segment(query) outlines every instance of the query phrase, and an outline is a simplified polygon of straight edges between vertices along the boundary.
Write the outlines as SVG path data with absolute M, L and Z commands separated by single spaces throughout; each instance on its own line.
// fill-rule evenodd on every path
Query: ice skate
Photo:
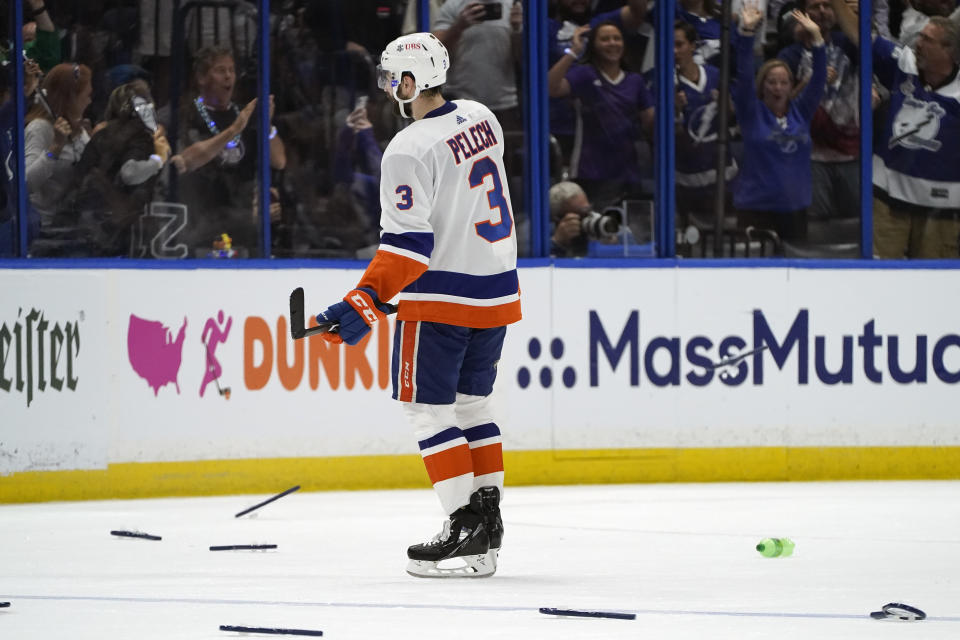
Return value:
M 491 551 L 479 492 L 475 492 L 471 497 L 471 503 L 458 509 L 444 522 L 442 531 L 429 542 L 415 545 L 408 548 L 408 558 L 407 573 L 417 577 L 447 578 L 452 577 L 485 577 L 493 575 L 496 570 L 496 551 Z
M 501 547 L 504 532 L 504 528 L 499 507 L 500 497 L 500 492 L 497 487 L 489 486 L 478 489 L 477 493 L 480 494 L 481 502 L 481 506 L 484 516 L 485 525 L 490 543 L 490 548 L 494 553 L 498 553 Z

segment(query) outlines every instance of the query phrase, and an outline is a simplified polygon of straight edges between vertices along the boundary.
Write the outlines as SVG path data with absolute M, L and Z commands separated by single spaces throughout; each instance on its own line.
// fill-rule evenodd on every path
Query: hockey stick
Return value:
M 120 530 L 111 530 L 110 534 L 115 536 L 133 538 L 138 538 L 157 541 L 162 540 L 161 536 L 154 535 L 136 531 Z
M 890 619 L 908 621 L 916 621 L 923 620 L 927 617 L 925 612 L 915 607 L 901 603 L 888 603 L 882 607 L 881 611 L 870 612 L 870 616 L 874 619 Z
M 290 307 L 290 325 L 291 337 L 295 340 L 313 335 L 325 333 L 337 333 L 339 329 L 339 323 L 333 322 L 329 322 L 321 323 L 313 327 L 307 328 L 305 324 L 304 297 L 304 291 L 302 287 L 297 287 L 290 295 L 289 303 Z M 386 304 L 388 314 L 395 313 L 397 309 L 396 305 Z
M 617 619 L 632 620 L 636 620 L 636 614 L 628 613 L 605 611 L 581 610 L 565 609 L 541 607 L 538 611 L 543 614 L 562 616 L 579 617 L 608 618 Z
M 230 631 L 242 633 L 277 634 L 293 635 L 316 636 L 323 636 L 323 632 L 319 630 L 293 629 L 277 628 L 254 627 L 230 625 L 220 625 L 219 628 L 222 631 Z
M 749 356 L 763 351 L 768 348 L 768 344 L 739 354 L 735 356 L 730 356 L 708 365 L 704 365 L 704 368 L 709 371 L 732 366 L 743 360 Z
M 275 549 L 279 546 L 275 544 L 241 544 L 237 545 L 216 545 L 208 547 L 210 551 L 221 551 L 244 550 L 266 550 Z
M 295 486 L 250 507 L 234 515 L 238 518 L 270 503 L 276 500 L 300 489 L 300 484 Z

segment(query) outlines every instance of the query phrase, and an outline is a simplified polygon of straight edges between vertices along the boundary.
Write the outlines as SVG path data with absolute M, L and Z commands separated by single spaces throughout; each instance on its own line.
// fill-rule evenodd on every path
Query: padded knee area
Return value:
M 409 402 L 402 403 L 404 414 L 408 422 L 413 428 L 419 441 L 450 427 L 458 426 L 455 405 L 439 405 Z
M 482 396 L 470 395 L 458 393 L 456 396 L 456 423 L 463 429 L 482 424 L 494 422 L 490 406 L 490 400 L 491 396 Z

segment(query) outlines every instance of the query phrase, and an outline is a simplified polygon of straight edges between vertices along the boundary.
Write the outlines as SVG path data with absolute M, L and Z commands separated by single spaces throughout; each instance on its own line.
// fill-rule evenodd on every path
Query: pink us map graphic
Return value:
M 187 323 L 186 316 L 179 329 L 175 340 L 171 330 L 160 322 L 144 319 L 132 314 L 129 321 L 127 342 L 129 361 L 135 372 L 147 382 L 157 396 L 161 387 L 171 383 L 180 395 L 180 388 L 177 379 L 182 360 L 182 353 Z

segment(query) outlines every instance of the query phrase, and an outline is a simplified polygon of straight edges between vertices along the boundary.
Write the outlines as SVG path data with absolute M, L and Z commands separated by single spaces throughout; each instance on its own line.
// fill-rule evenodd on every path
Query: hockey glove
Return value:
M 343 301 L 330 306 L 327 310 L 317 316 L 317 323 L 334 322 L 339 324 L 337 331 L 322 334 L 323 339 L 335 343 L 345 342 L 349 345 L 355 345 L 369 333 L 373 324 L 385 317 L 389 307 L 380 301 L 374 291 L 368 288 L 359 288 L 351 291 L 344 297 Z

